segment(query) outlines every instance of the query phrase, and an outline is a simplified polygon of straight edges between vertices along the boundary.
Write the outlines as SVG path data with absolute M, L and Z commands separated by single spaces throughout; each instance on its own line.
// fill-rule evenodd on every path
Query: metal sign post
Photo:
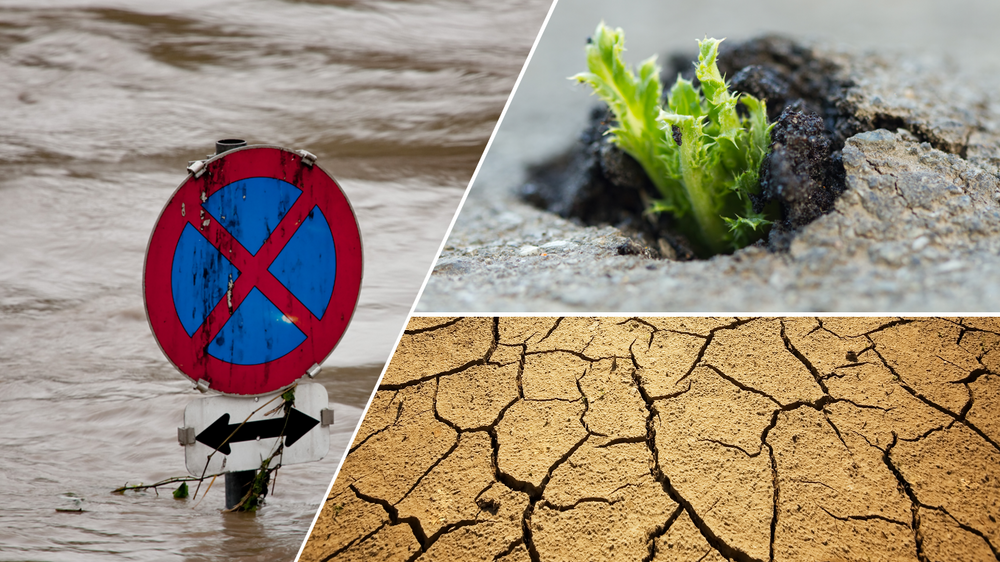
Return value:
M 199 476 L 210 470 L 227 472 L 227 509 L 238 503 L 261 461 L 264 449 L 282 444 L 282 464 L 321 459 L 328 449 L 329 433 L 323 433 L 327 396 L 321 385 L 297 385 L 294 406 L 275 421 L 253 411 L 263 398 L 272 399 L 305 375 L 314 376 L 342 337 L 357 305 L 363 269 L 361 237 L 351 205 L 334 179 L 317 165 L 313 154 L 271 146 L 246 146 L 245 141 L 230 139 L 217 142 L 215 156 L 189 164 L 189 174 L 164 207 L 149 239 L 143 280 L 144 298 L 151 330 L 167 358 L 202 391 L 230 395 L 189 405 L 179 437 L 186 450 L 186 463 L 192 475 Z

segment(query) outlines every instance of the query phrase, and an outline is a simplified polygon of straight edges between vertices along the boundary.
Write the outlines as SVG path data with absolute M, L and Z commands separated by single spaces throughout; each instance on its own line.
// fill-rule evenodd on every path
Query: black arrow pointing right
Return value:
M 283 433 L 285 437 L 285 446 L 291 446 L 320 422 L 310 416 L 292 408 L 287 418 L 287 424 L 284 416 L 274 419 L 253 421 L 242 424 L 229 424 L 230 415 L 226 413 L 197 435 L 196 440 L 226 455 L 231 453 L 230 443 L 278 437 Z

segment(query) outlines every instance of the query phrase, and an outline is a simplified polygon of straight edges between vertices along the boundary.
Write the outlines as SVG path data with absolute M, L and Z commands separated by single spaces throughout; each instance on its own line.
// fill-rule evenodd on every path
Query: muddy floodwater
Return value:
M 10 1 L 0 6 L 0 451 L 0 560 L 290 560 L 295 556 L 467 183 L 548 8 L 548 0 L 407 2 L 238 0 L 232 1 Z M 364 241 L 365 273 L 358 309 L 345 337 L 317 379 L 328 388 L 336 414 L 330 454 L 321 462 L 284 467 L 278 472 L 276 490 L 257 515 L 222 514 L 223 487 L 219 481 L 202 501 L 174 500 L 169 492 L 111 495 L 115 487 L 187 474 L 176 434 L 185 406 L 200 395 L 165 359 L 149 331 L 142 306 L 141 279 L 146 241 L 162 206 L 184 178 L 187 162 L 212 152 L 215 139 L 232 137 L 308 150 L 340 181 L 358 216 Z

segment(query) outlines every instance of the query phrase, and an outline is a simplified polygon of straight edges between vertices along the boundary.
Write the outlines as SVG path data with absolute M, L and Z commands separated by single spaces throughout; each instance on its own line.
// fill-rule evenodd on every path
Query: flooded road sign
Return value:
M 323 361 L 339 342 L 355 310 L 362 278 L 362 249 L 360 232 L 351 205 L 335 180 L 315 163 L 315 157 L 306 152 L 259 145 L 234 149 L 189 167 L 190 174 L 167 203 L 152 232 L 147 250 L 143 284 L 145 305 L 153 334 L 170 362 L 199 386 L 228 394 L 253 396 L 284 389 Z
M 276 450 L 280 435 L 284 447 L 281 455 L 274 458 L 271 469 L 279 462 L 284 465 L 321 460 L 329 450 L 330 432 L 323 420 L 328 409 L 328 395 L 325 387 L 317 383 L 300 383 L 295 388 L 294 406 L 286 419 L 279 393 L 259 397 L 255 400 L 246 397 L 218 395 L 196 399 L 185 408 L 184 427 L 178 429 L 178 437 L 185 450 L 185 464 L 189 474 L 197 477 L 224 472 L 252 471 L 261 468 L 261 462 Z M 266 405 L 273 397 L 279 397 Z

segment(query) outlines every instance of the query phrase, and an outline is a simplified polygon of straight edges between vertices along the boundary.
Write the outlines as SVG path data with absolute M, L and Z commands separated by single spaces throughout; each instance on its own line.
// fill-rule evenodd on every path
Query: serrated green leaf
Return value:
M 723 218 L 733 231 L 740 228 L 748 228 L 752 230 L 772 224 L 772 221 L 766 219 L 762 216 L 758 216 L 742 217 L 738 216 L 735 218 Z
M 698 117 L 702 116 L 704 113 L 701 103 L 701 99 L 697 91 L 693 86 L 691 81 L 686 80 L 679 76 L 671 89 L 668 100 L 668 109 L 673 113 Z
M 765 228 L 774 223 L 768 220 L 761 214 L 754 214 L 752 213 L 748 216 L 737 216 L 734 218 L 724 217 L 733 238 L 744 246 L 748 244 L 755 238 L 754 235 L 758 233 L 758 228 L 762 234 Z
M 661 199 L 657 199 L 652 201 L 648 208 L 646 209 L 646 213 L 655 214 L 666 212 L 676 214 L 678 210 L 674 204 L 669 201 Z

